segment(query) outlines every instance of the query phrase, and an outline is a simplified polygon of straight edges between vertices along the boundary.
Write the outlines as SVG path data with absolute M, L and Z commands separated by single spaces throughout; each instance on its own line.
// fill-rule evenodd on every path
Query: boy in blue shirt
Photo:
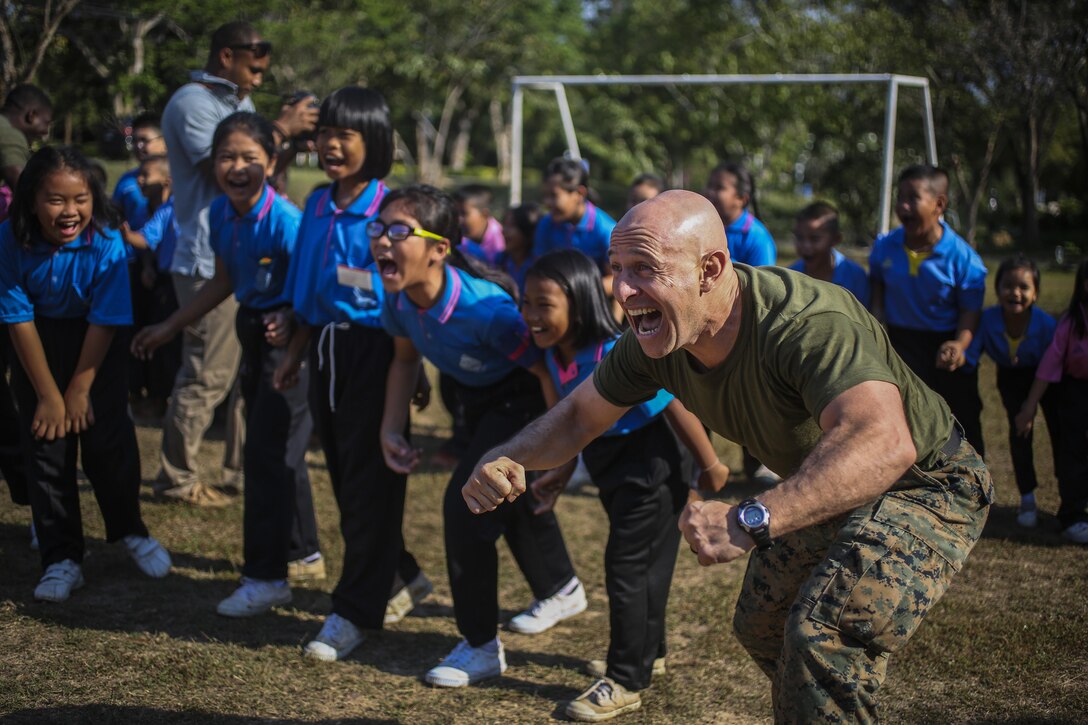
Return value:
M 555 249 L 576 248 L 594 261 L 601 272 L 606 295 L 611 296 L 611 270 L 608 258 L 610 238 L 617 221 L 588 200 L 588 169 L 581 160 L 556 158 L 549 163 L 545 171 L 543 201 L 549 212 L 542 216 L 536 228 L 532 256 L 537 258 Z
M 834 247 L 842 240 L 837 209 L 826 202 L 813 202 L 797 213 L 794 229 L 794 242 L 799 259 L 789 269 L 802 272 L 813 278 L 839 285 L 851 291 L 862 304 L 868 307 L 870 296 L 868 275 L 862 266 L 844 256 Z
M 137 171 L 137 184 L 144 196 L 150 216 L 141 227 L 135 228 L 128 224 L 122 225 L 122 236 L 129 247 L 137 253 L 137 263 L 130 268 L 134 301 L 139 297 L 143 311 L 133 311 L 139 322 L 135 330 L 158 323 L 168 318 L 178 307 L 170 271 L 178 231 L 173 200 L 169 160 L 165 155 L 152 155 L 143 159 Z M 177 371 L 180 366 L 181 342 L 175 339 L 155 351 L 147 361 L 133 357 L 130 364 L 130 372 L 137 387 L 130 385 L 133 413 L 137 418 L 162 419 Z
M 159 114 L 148 112 L 138 115 L 133 123 L 133 142 L 136 159 L 139 163 L 133 168 L 127 171 L 119 178 L 113 191 L 112 200 L 120 209 L 124 219 L 132 229 L 137 229 L 144 225 L 154 211 L 154 207 L 150 206 L 139 178 L 143 162 L 151 156 L 164 156 L 167 150 L 161 129 Z
M 758 218 L 758 207 L 755 197 L 755 181 L 750 171 L 740 163 L 724 162 L 713 169 L 709 177 L 703 194 L 715 207 L 725 226 L 731 261 L 754 266 L 772 265 L 776 263 L 777 251 L 772 235 Z
M 961 365 L 963 354 L 972 341 L 980 319 L 987 270 L 978 254 L 941 219 L 948 205 L 948 175 L 943 169 L 926 165 L 914 165 L 900 173 L 895 213 L 903 226 L 877 239 L 870 256 L 871 310 L 886 326 L 892 347 L 919 378 L 944 398 L 964 429 L 966 438 L 982 456 L 984 452 L 980 420 L 982 404 L 978 391 L 977 369 Z

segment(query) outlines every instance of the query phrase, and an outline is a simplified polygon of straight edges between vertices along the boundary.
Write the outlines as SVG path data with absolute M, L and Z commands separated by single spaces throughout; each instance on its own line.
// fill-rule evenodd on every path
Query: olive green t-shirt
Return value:
M 707 371 L 684 349 L 656 360 L 645 355 L 632 331 L 628 330 L 594 370 L 594 385 L 611 404 L 626 407 L 648 400 L 662 387 L 677 397 L 688 410 L 719 435 L 748 447 L 761 462 L 783 477 L 794 473 L 822 435 L 817 421 L 825 406 L 845 391 L 865 381 L 885 381 L 898 386 L 921 468 L 930 468 L 952 429 L 952 416 L 945 402 L 908 369 L 892 348 L 884 330 L 851 293 L 841 287 L 781 268 L 754 268 L 737 263 L 742 316 L 738 340 L 726 360 Z
M 6 117 L 0 114 L 0 168 L 8 166 L 25 166 L 31 155 L 26 136 L 12 125 Z

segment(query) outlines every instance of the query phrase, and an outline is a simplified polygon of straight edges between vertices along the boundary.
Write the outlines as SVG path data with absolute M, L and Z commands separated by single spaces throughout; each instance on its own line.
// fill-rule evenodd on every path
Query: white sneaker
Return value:
M 168 575 L 172 564 L 170 555 L 160 543 L 153 538 L 134 535 L 130 535 L 123 538 L 124 543 L 135 562 L 142 572 L 153 578 L 162 578 Z
M 1017 516 L 1017 523 L 1020 527 L 1027 528 L 1035 528 L 1037 525 L 1037 509 L 1019 509 Z
M 246 617 L 265 613 L 274 607 L 289 604 L 292 599 L 291 591 L 285 580 L 260 580 L 242 577 L 241 584 L 231 595 L 220 602 L 216 610 L 218 614 L 230 617 Z
M 1081 521 L 1073 524 L 1063 530 L 1062 537 L 1068 541 L 1079 544 L 1088 544 L 1088 522 Z
M 70 559 L 66 559 L 49 565 L 34 592 L 34 598 L 43 601 L 61 602 L 68 599 L 72 590 L 80 588 L 85 584 L 80 564 Z
M 765 465 L 761 464 L 753 473 L 753 482 L 761 486 L 769 488 L 775 486 L 782 480 L 780 476 L 770 469 Z
M 536 634 L 546 631 L 561 621 L 585 611 L 587 607 L 586 595 L 582 583 L 575 577 L 558 593 L 544 600 L 534 601 L 529 609 L 511 619 L 508 629 L 523 634 Z
M 35 525 L 32 520 L 29 526 L 30 540 L 29 545 L 30 549 L 34 551 L 38 551 L 40 547 Z
M 471 647 L 465 639 L 459 642 L 441 664 L 428 671 L 424 679 L 430 684 L 442 687 L 463 687 L 485 679 L 501 675 L 507 668 L 503 645 L 497 636 L 495 639 L 479 647 Z
M 383 622 L 387 625 L 399 622 L 406 616 L 433 591 L 433 584 L 421 570 L 411 583 L 403 587 L 388 600 Z
M 315 639 L 309 642 L 304 649 L 304 656 L 313 660 L 332 662 L 344 658 L 364 640 L 365 636 L 363 632 L 350 621 L 332 612 L 326 619 L 321 630 Z

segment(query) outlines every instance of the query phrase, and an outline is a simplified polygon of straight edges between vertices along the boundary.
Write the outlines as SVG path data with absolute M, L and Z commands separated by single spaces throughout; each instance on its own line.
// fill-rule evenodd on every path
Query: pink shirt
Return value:
M 1058 323 L 1053 340 L 1043 356 L 1036 373 L 1036 378 L 1052 383 L 1060 382 L 1064 374 L 1076 379 L 1088 381 L 1088 336 L 1081 338 L 1073 338 L 1072 316 L 1067 314 Z M 1088 316 L 1088 310 L 1082 309 L 1080 314 Z
M 502 225 L 496 218 L 492 217 L 488 221 L 487 228 L 480 243 L 480 246 L 484 253 L 487 260 L 493 263 L 500 253 L 505 250 L 505 241 L 502 229 Z

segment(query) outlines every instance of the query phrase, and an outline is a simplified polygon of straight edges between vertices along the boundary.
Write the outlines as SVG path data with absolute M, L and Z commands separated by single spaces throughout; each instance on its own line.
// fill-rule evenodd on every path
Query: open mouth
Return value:
M 251 184 L 247 176 L 242 178 L 228 178 L 226 181 L 227 190 L 242 191 L 247 190 Z
M 653 336 L 660 328 L 662 319 L 662 315 L 660 311 L 654 308 L 645 307 L 627 310 L 631 326 L 635 331 L 638 336 L 643 337 Z
M 332 156 L 324 156 L 323 161 L 326 170 L 337 169 L 344 166 L 345 162 L 343 158 Z
M 398 267 L 395 261 L 389 258 L 380 258 L 377 260 L 380 276 L 384 279 L 390 279 L 395 278 L 398 272 Z
M 79 224 L 77 219 L 73 220 L 66 220 L 62 221 L 58 220 L 57 227 L 62 236 L 75 236 L 78 232 Z

